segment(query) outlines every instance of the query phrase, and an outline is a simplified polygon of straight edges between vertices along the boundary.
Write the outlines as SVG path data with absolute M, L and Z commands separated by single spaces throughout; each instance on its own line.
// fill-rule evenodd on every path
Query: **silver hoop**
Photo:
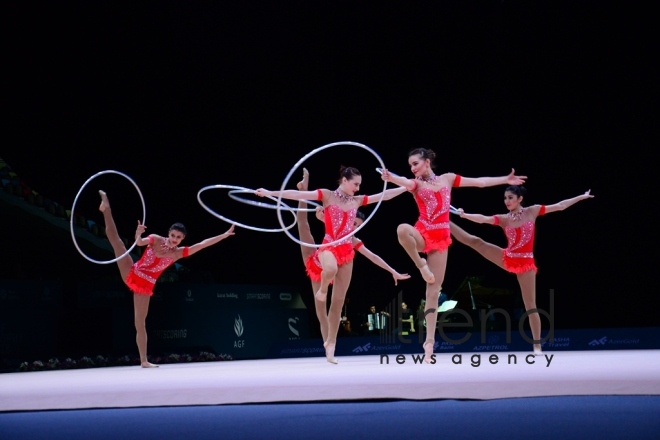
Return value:
M 269 204 L 261 202 L 249 200 L 241 197 L 236 196 L 235 194 L 254 194 L 255 191 L 247 189 L 243 190 L 232 190 L 228 192 L 228 196 L 233 199 L 239 202 L 258 207 L 262 208 L 277 209 L 278 205 L 274 204 Z M 317 208 L 300 208 L 288 206 L 289 211 L 315 212 Z M 314 206 L 321 207 L 319 203 L 313 201 L 307 200 L 303 200 L 301 201 Z M 288 205 L 283 202 L 282 203 L 283 207 Z
M 70 229 L 74 245 L 81 255 L 86 259 L 97 264 L 110 264 L 118 261 L 130 254 L 137 244 L 137 239 L 133 244 L 124 254 L 112 260 L 104 261 L 95 260 L 87 256 L 80 248 L 76 240 L 74 230 L 75 207 L 80 195 L 84 189 L 92 180 L 101 175 L 106 174 L 117 174 L 125 178 L 134 185 L 137 191 L 141 200 L 143 211 L 143 215 L 142 224 L 145 225 L 146 215 L 146 210 L 144 198 L 140 190 L 135 181 L 125 174 L 121 172 L 113 170 L 106 170 L 95 174 L 92 176 L 84 183 L 75 197 L 71 210 Z
M 197 199 L 199 203 L 203 208 L 216 217 L 230 224 L 241 227 L 243 228 L 260 232 L 281 232 L 292 228 L 296 225 L 297 221 L 295 214 L 286 204 L 282 203 L 291 212 L 294 217 L 294 221 L 291 226 L 285 227 L 280 220 L 282 228 L 276 229 L 271 229 L 255 227 L 234 221 L 215 212 L 201 201 L 201 193 L 210 189 L 229 189 L 254 193 L 255 190 L 243 187 L 231 185 L 224 185 L 220 184 L 216 185 L 207 186 L 199 190 L 197 195 Z M 269 196 L 267 197 L 278 202 L 274 197 Z
M 302 157 L 294 166 L 290 171 L 283 182 L 277 199 L 278 203 L 277 210 L 278 220 L 281 226 L 283 226 L 283 222 L 279 205 L 282 199 L 281 195 L 293 174 L 304 162 L 317 153 L 328 148 L 340 145 L 356 146 L 366 150 L 376 157 L 382 168 L 386 168 L 381 158 L 374 150 L 363 144 L 349 141 L 332 143 L 319 147 Z M 384 181 L 382 193 L 380 198 L 370 215 L 366 218 L 362 224 L 356 228 L 350 233 L 340 239 L 328 243 L 316 244 L 303 242 L 295 237 L 287 230 L 284 231 L 291 239 L 302 246 L 318 248 L 322 246 L 332 246 L 354 235 L 365 226 L 374 215 L 382 202 L 384 197 L 388 182 Z

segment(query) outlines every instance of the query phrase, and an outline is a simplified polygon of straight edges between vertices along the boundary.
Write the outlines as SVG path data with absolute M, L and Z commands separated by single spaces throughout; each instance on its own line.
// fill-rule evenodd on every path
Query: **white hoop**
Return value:
M 290 171 L 283 182 L 277 200 L 279 204 L 282 199 L 282 192 L 291 178 L 293 174 L 304 162 L 317 153 L 333 146 L 344 145 L 356 146 L 364 149 L 371 153 L 377 159 L 381 166 L 381 168 L 385 168 L 383 161 L 377 153 L 366 145 L 355 142 L 347 141 L 342 142 L 336 142 L 319 147 L 302 157 L 294 166 Z M 376 212 L 383 200 L 388 182 L 384 181 L 382 193 L 380 198 L 370 215 L 366 218 L 362 224 L 356 228 L 350 233 L 337 240 L 327 243 L 318 244 L 306 243 L 294 237 L 288 230 L 283 231 L 293 240 L 302 246 L 318 248 L 322 246 L 332 246 L 354 235 L 366 225 Z M 283 221 L 281 215 L 281 210 L 278 203 L 277 212 L 278 220 L 283 227 Z
M 228 192 L 228 196 L 233 199 L 239 202 L 258 207 L 262 208 L 277 209 L 278 205 L 274 204 L 269 204 L 261 202 L 245 199 L 234 195 L 238 193 L 247 194 L 254 194 L 255 191 L 247 189 L 244 190 L 232 190 Z M 315 212 L 317 208 L 300 208 L 288 206 L 289 211 Z M 301 200 L 306 203 L 314 206 L 321 207 L 321 205 L 316 202 L 308 200 Z M 283 207 L 288 205 L 283 202 L 282 203 Z
M 456 208 L 451 205 L 450 206 L 450 212 L 453 214 L 459 215 L 458 211 Z M 376 168 L 376 171 L 380 173 L 382 175 L 383 168 Z M 394 173 L 390 173 L 390 174 L 395 175 Z
M 142 224 L 145 225 L 146 215 L 146 210 L 143 196 L 135 181 L 125 174 L 121 172 L 113 170 L 105 170 L 97 173 L 90 177 L 81 187 L 75 198 L 71 209 L 70 228 L 71 234 L 75 247 L 84 258 L 96 264 L 110 264 L 118 261 L 128 255 L 135 247 L 137 243 L 137 239 L 133 244 L 124 254 L 112 260 L 104 261 L 94 260 L 83 253 L 76 240 L 74 230 L 75 207 L 80 195 L 84 189 L 92 180 L 101 175 L 106 174 L 117 174 L 122 176 L 131 182 L 136 189 L 141 200 L 143 211 L 143 215 Z
M 294 221 L 291 226 L 285 227 L 282 224 L 282 228 L 276 229 L 269 229 L 250 226 L 232 220 L 217 213 L 204 204 L 201 199 L 201 193 L 210 189 L 229 189 L 255 193 L 255 190 L 238 186 L 230 185 L 220 185 L 215 185 L 207 186 L 199 190 L 197 197 L 198 201 L 203 208 L 216 217 L 230 224 L 244 228 L 260 232 L 281 232 L 292 228 L 296 225 L 297 221 L 294 211 L 290 209 L 290 211 L 294 217 Z M 268 198 L 277 201 L 274 197 L 268 196 Z M 282 203 L 282 204 L 288 208 L 287 204 Z

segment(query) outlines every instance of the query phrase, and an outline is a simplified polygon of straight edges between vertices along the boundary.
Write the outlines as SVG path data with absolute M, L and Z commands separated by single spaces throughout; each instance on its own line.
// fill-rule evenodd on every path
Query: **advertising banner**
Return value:
M 25 280 L 27 281 L 0 280 L 0 310 L 3 311 L 10 309 L 18 309 L 22 308 L 54 310 L 61 308 L 62 304 L 61 286 L 59 282 L 53 281 L 39 281 Z
M 49 355 L 55 352 L 58 334 L 58 327 L 62 314 L 62 296 L 60 283 L 55 281 L 23 280 L 0 280 L 0 355 L 3 359 L 16 358 L 36 357 L 44 354 Z
M 150 307 L 165 307 L 177 309 L 183 307 L 204 309 L 233 307 L 244 308 L 287 309 L 306 308 L 299 294 L 292 287 L 275 285 L 243 285 L 188 283 L 158 283 L 155 288 Z M 116 282 L 87 282 L 79 284 L 78 295 L 78 302 L 80 307 L 115 307 L 132 306 L 132 294 L 120 280 Z
M 5 358 L 24 358 L 48 356 L 55 352 L 57 333 L 56 329 L 61 313 L 55 310 L 22 308 L 6 309 L 2 308 L 0 312 L 0 357 Z
M 230 355 L 235 359 L 246 359 L 265 358 L 271 345 L 275 342 L 305 339 L 310 336 L 307 309 L 243 307 L 201 307 L 197 305 L 181 304 L 178 308 L 166 307 L 158 307 L 150 311 L 147 319 L 148 343 L 150 353 L 183 353 L 193 354 L 204 351 Z M 133 310 L 126 308 L 113 309 L 113 349 L 118 352 L 135 351 L 135 329 L 133 323 Z
M 549 339 L 542 343 L 544 352 L 551 352 L 575 350 L 584 351 L 623 349 L 660 349 L 660 327 L 642 328 L 582 329 L 554 330 L 554 339 Z M 446 333 L 442 336 L 436 333 L 434 353 L 479 353 L 502 352 L 532 352 L 532 344 L 518 332 L 488 331 L 483 334 L 479 332 L 458 332 Z M 400 336 L 392 334 L 388 335 L 338 338 L 335 351 L 336 356 L 367 355 L 379 355 L 416 354 L 423 353 L 422 341 L 415 335 Z M 282 340 L 273 344 L 268 351 L 268 357 L 277 358 L 324 356 L 322 340 Z M 531 339 L 531 335 L 527 332 L 526 337 Z

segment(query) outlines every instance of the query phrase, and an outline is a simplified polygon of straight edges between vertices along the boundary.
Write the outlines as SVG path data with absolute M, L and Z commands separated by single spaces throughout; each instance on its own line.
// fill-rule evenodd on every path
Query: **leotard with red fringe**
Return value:
M 429 188 L 424 187 L 417 190 L 414 195 L 419 211 L 419 218 L 413 227 L 420 232 L 425 242 L 423 253 L 428 253 L 432 251 L 437 251 L 442 252 L 446 251 L 452 242 L 449 227 L 449 221 L 451 197 L 451 189 L 448 187 L 442 187 L 438 191 L 434 191 Z M 461 176 L 457 174 L 452 187 L 456 187 L 460 186 Z M 416 185 L 413 191 L 417 189 Z
M 150 243 L 142 256 L 137 262 L 133 264 L 125 282 L 126 284 L 133 293 L 152 296 L 156 281 L 161 274 L 170 266 L 174 263 L 174 259 L 166 257 L 157 257 L 152 247 L 154 241 L 153 237 L 149 237 Z M 189 248 L 184 246 L 183 253 L 183 257 L 187 257 L 189 252 Z
M 536 274 L 539 270 L 535 264 L 533 249 L 535 234 L 535 223 L 532 221 L 527 221 L 520 226 L 516 227 L 507 226 L 503 228 L 508 241 L 508 246 L 503 251 L 503 264 L 506 270 L 511 273 L 519 274 L 533 270 Z M 539 212 L 538 216 L 545 215 L 546 206 L 542 205 Z M 499 218 L 495 216 L 495 225 L 500 225 Z
M 335 257 L 338 267 L 352 261 L 355 255 L 355 250 L 352 243 L 352 237 L 345 237 L 354 230 L 354 223 L 357 211 L 357 207 L 346 211 L 342 210 L 338 205 L 328 205 L 324 210 L 325 235 L 322 244 L 340 240 L 338 243 L 330 246 L 321 246 L 308 258 L 305 265 L 307 274 L 312 281 L 321 281 L 321 275 L 322 269 L 319 257 L 319 253 L 326 250 L 331 252 Z M 365 196 L 361 205 L 366 205 L 369 197 Z M 322 200 L 322 194 L 319 189 L 319 196 L 318 200 Z M 357 244 L 355 248 L 359 248 L 360 244 Z M 347 238 L 342 240 L 342 236 Z

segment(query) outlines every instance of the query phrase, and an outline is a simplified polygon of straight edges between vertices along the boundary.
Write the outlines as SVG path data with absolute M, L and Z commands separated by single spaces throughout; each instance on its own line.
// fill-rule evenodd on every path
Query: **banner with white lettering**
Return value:
M 555 329 L 553 337 L 543 340 L 548 336 L 547 332 L 542 332 L 542 346 L 544 352 L 636 349 L 659 349 L 660 327 L 641 328 L 587 329 Z M 510 331 L 481 331 L 446 332 L 442 335 L 436 333 L 435 340 L 434 353 L 479 353 L 502 352 L 532 352 L 531 334 L 527 331 L 521 334 L 518 330 Z M 422 342 L 416 334 L 404 335 L 383 335 L 352 337 L 341 337 L 337 339 L 335 354 L 339 356 L 389 354 L 387 355 L 423 353 Z M 282 340 L 273 344 L 268 353 L 269 358 L 309 357 L 324 356 L 321 340 Z
M 235 359 L 265 358 L 271 345 L 277 341 L 305 339 L 309 337 L 309 325 L 306 310 L 300 309 L 228 308 L 193 308 L 181 307 L 180 309 L 160 308 L 149 312 L 147 322 L 149 353 L 183 352 L 192 353 L 200 351 L 208 351 L 220 354 L 229 354 Z M 114 350 L 118 352 L 135 352 L 135 333 L 132 310 L 124 309 L 115 309 L 113 317 Z
M 272 285 L 241 285 L 219 284 L 183 283 L 157 283 L 151 301 L 151 306 L 162 306 L 174 308 L 184 307 L 193 308 L 219 308 L 234 307 L 253 308 L 306 309 L 302 299 L 297 291 L 288 286 Z M 78 289 L 78 303 L 80 307 L 115 307 L 132 306 L 132 294 L 121 281 L 111 282 L 88 282 L 80 283 Z

